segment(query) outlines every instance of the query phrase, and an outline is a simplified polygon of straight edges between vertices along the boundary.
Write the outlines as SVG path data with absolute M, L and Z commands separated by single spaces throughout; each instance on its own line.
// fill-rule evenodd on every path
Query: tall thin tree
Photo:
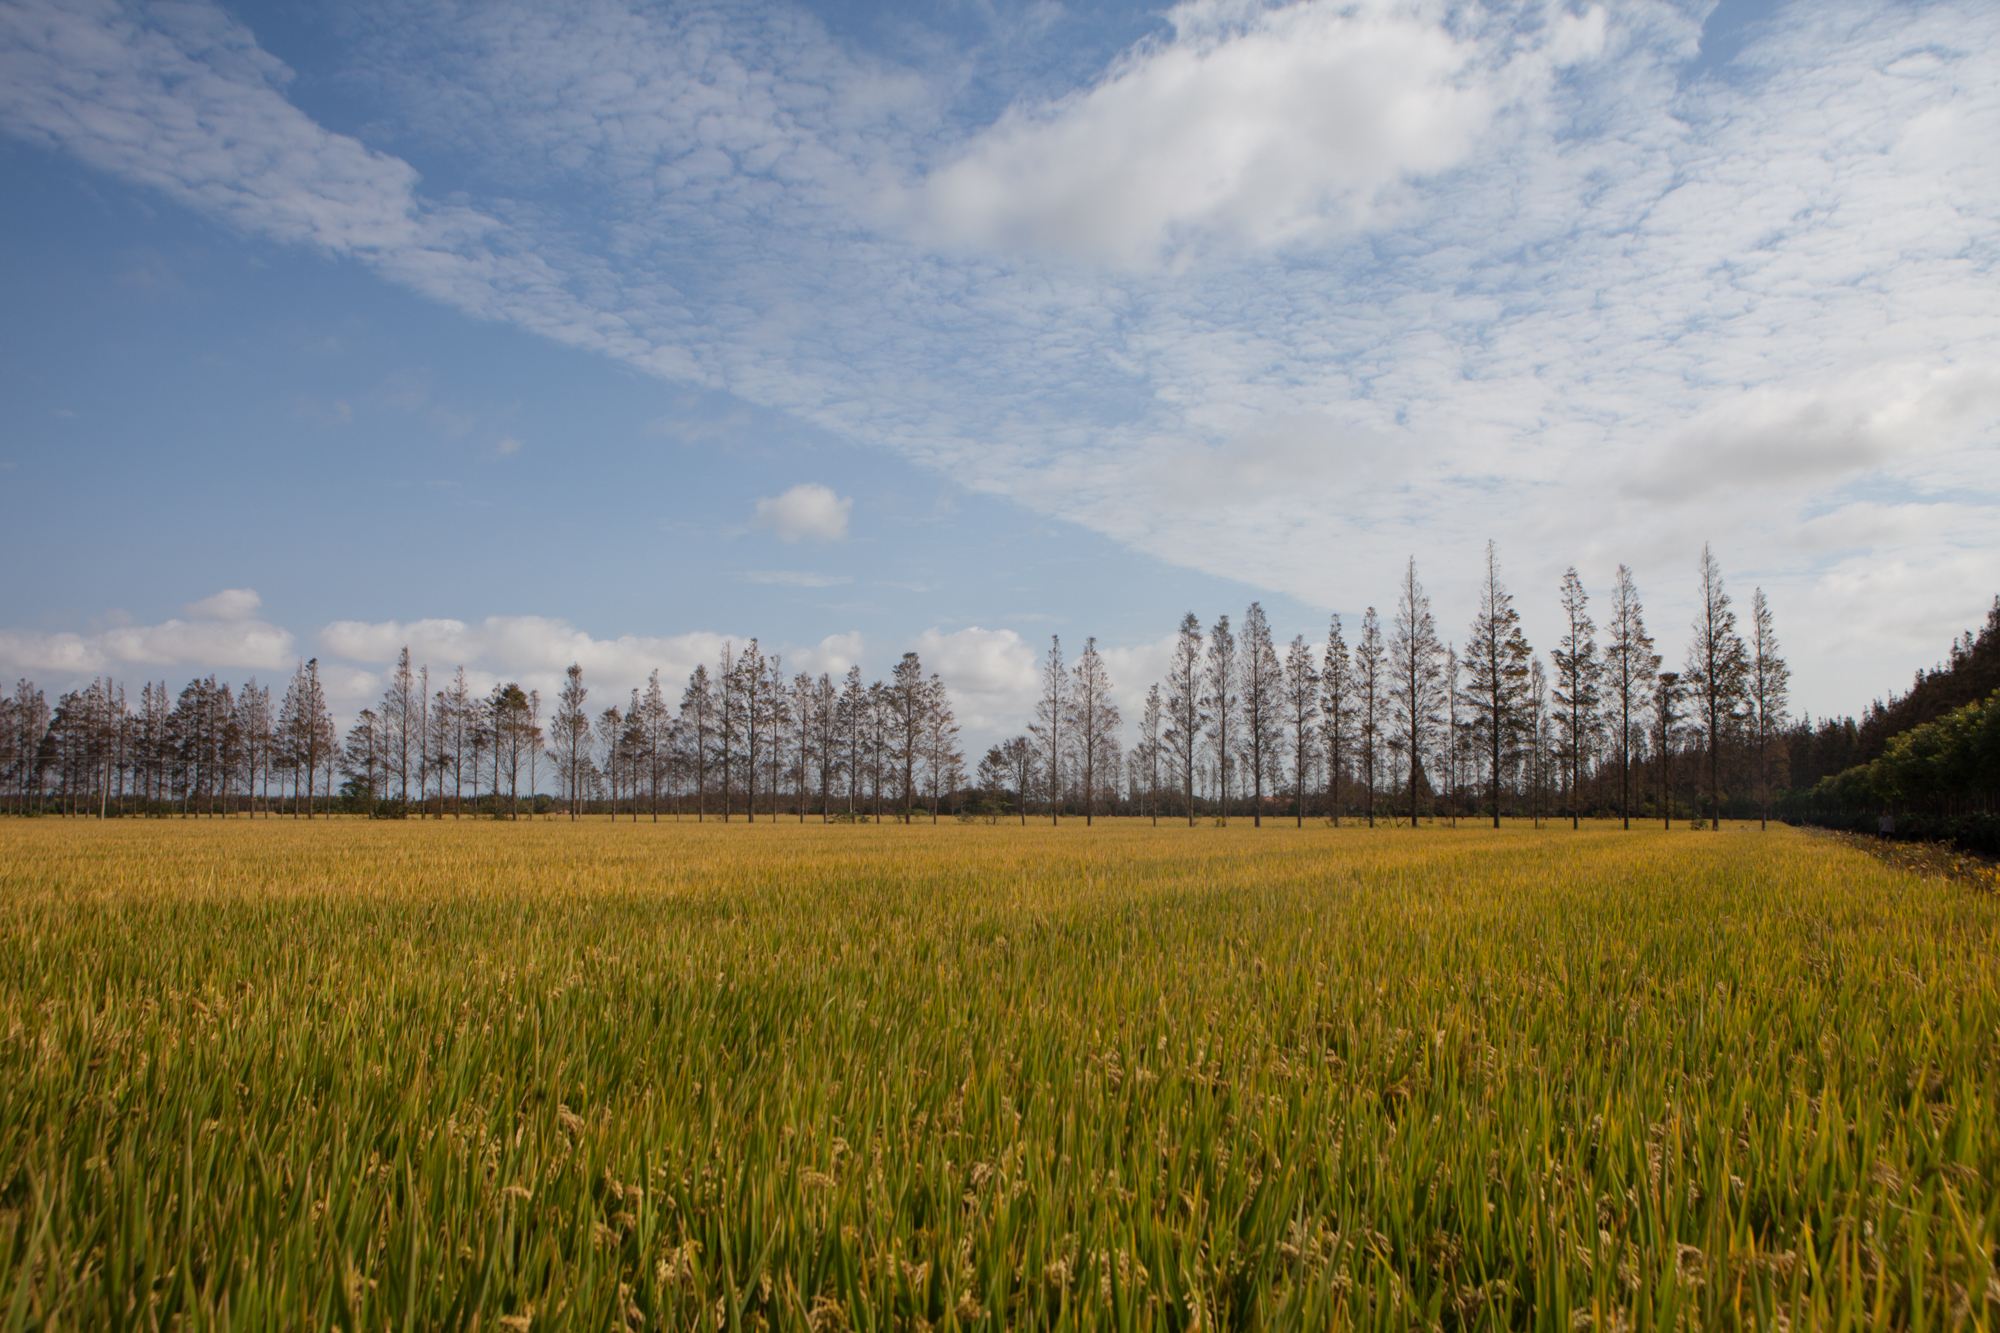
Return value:
M 1503 767 L 1511 763 L 1520 746 L 1532 655 L 1511 597 L 1500 578 L 1495 544 L 1487 542 L 1486 574 L 1480 589 L 1478 608 L 1466 649 L 1467 692 L 1485 768 L 1487 792 L 1493 827 L 1501 827 L 1501 786 Z
M 1283 696 L 1282 669 L 1261 604 L 1253 601 L 1244 617 L 1240 642 L 1240 690 L 1243 735 L 1240 746 L 1251 775 L 1253 827 L 1260 827 L 1264 803 L 1264 788 L 1277 748 Z
M 1328 638 L 1320 664 L 1322 695 L 1321 710 L 1327 769 L 1327 812 L 1333 826 L 1339 827 L 1341 807 L 1340 786 L 1347 761 L 1347 750 L 1353 744 L 1356 706 L 1352 664 L 1342 633 L 1340 618 L 1337 613 L 1330 618 Z
M 1221 616 L 1210 630 L 1204 683 L 1208 693 L 1203 701 L 1211 720 L 1208 734 L 1215 758 L 1216 787 L 1219 818 L 1226 823 L 1230 788 L 1232 747 L 1235 742 L 1240 702 L 1236 641 L 1227 616 Z
M 1675 705 L 1680 697 L 1681 673 L 1669 671 L 1658 673 L 1654 699 L 1658 730 L 1657 762 L 1659 771 L 1660 805 L 1664 829 L 1670 829 L 1673 811 L 1671 780 L 1672 774 L 1672 744 L 1675 734 Z
M 706 666 L 698 664 L 691 672 L 680 703 L 681 731 L 686 747 L 687 766 L 695 778 L 697 823 L 705 821 L 710 774 L 710 761 L 716 738 L 715 711 L 715 692 Z
M 1700 603 L 1693 625 L 1694 638 L 1690 644 L 1685 679 L 1691 683 L 1699 698 L 1707 761 L 1711 829 L 1719 829 L 1722 801 L 1720 754 L 1724 742 L 1739 722 L 1747 669 L 1747 653 L 1736 629 L 1736 617 L 1724 587 L 1720 566 L 1705 543 L 1700 564 Z
M 649 810 L 652 822 L 659 823 L 659 807 L 662 788 L 670 779 L 673 735 L 673 717 L 664 696 L 659 669 L 655 668 L 650 674 L 640 707 L 645 739 L 645 763 Z
M 571 822 L 575 822 L 586 794 L 590 765 L 591 722 L 584 707 L 588 692 L 580 665 L 573 662 L 566 670 L 564 685 L 558 696 L 550 728 L 559 774 L 564 784 L 565 797 Z M 513 743 L 518 747 L 522 742 L 516 737 Z
M 1107 668 L 1092 637 L 1088 641 L 1073 670 L 1070 691 L 1070 732 L 1082 783 L 1086 826 L 1094 822 L 1095 803 L 1101 783 L 1107 771 L 1115 775 L 1116 736 L 1121 714 L 1111 698 L 1112 685 Z
M 1059 823 L 1062 795 L 1061 781 L 1070 705 L 1071 682 L 1061 654 L 1059 636 L 1052 636 L 1050 648 L 1043 664 L 1041 690 L 1036 709 L 1036 719 L 1029 729 L 1041 746 L 1049 795 L 1052 826 Z
M 1149 687 L 1141 715 L 1139 759 L 1145 775 L 1146 788 L 1145 813 L 1149 814 L 1154 827 L 1158 826 L 1164 706 L 1160 685 L 1156 682 Z
M 1285 719 L 1290 735 L 1296 826 L 1302 827 L 1306 797 L 1314 756 L 1314 740 L 1320 709 L 1321 679 L 1311 650 L 1302 634 L 1292 640 L 1285 660 L 1283 678 L 1283 696 Z
M 1203 701 L 1203 634 L 1197 617 L 1190 611 L 1182 620 L 1169 668 L 1166 742 L 1182 793 L 1183 811 L 1190 827 L 1195 823 L 1194 790 L 1201 734 L 1208 720 Z
M 1747 672 L 1748 698 L 1755 761 L 1757 766 L 1761 830 L 1767 830 L 1772 789 L 1770 770 L 1772 745 L 1781 744 L 1788 713 L 1789 668 L 1780 652 L 1771 611 L 1761 587 L 1753 593 L 1752 631 Z
M 1434 739 L 1438 724 L 1439 683 L 1444 649 L 1437 634 L 1428 598 L 1416 576 L 1414 556 L 1410 558 L 1401 584 L 1395 632 L 1390 651 L 1393 676 L 1390 693 L 1398 730 L 1408 757 L 1408 788 L 1409 812 L 1412 828 L 1417 825 L 1419 784 L 1424 781 L 1423 756 Z
M 1021 826 L 1026 826 L 1028 807 L 1036 784 L 1039 755 L 1039 746 L 1029 735 L 1016 735 L 1001 744 L 1001 752 L 1010 767 L 1016 788 Z
M 889 690 L 893 719 L 891 753 L 898 770 L 903 823 L 912 823 L 917 792 L 917 768 L 921 760 L 924 725 L 925 689 L 921 662 L 916 652 L 905 652 L 893 670 Z
M 1635 737 L 1640 737 L 1645 725 L 1639 714 L 1661 662 L 1645 626 L 1641 602 L 1631 570 L 1623 564 L 1618 565 L 1605 657 L 1605 672 L 1610 694 L 1608 702 L 1617 719 L 1617 741 L 1620 770 L 1620 805 L 1623 828 L 1631 828 L 1631 771 Z
M 1375 827 L 1374 807 L 1377 790 L 1377 763 L 1383 740 L 1388 709 L 1388 677 L 1386 653 L 1376 610 L 1371 606 L 1364 612 L 1362 637 L 1354 652 L 1354 677 L 1361 728 L 1360 737 L 1364 775 L 1364 810 L 1369 828 Z
M 1587 612 L 1588 596 L 1573 566 L 1565 572 L 1561 592 L 1565 630 L 1558 647 L 1551 654 L 1556 671 L 1553 694 L 1557 725 L 1562 737 L 1561 750 L 1565 795 L 1574 830 L 1580 827 L 1581 782 L 1598 727 L 1599 685 L 1603 665 L 1599 657 L 1594 625 Z

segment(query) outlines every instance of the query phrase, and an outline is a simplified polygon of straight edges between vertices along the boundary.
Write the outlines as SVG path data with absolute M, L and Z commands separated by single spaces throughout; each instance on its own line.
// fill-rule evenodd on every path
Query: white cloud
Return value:
M 976 626 L 949 632 L 934 628 L 925 630 L 912 644 L 926 668 L 940 677 L 952 695 L 959 724 L 969 741 L 997 739 L 1001 731 L 1021 729 L 1032 714 L 1038 687 L 1039 660 L 1037 652 L 1013 630 L 987 630 Z
M 832 489 L 820 483 L 801 483 L 777 496 L 757 499 L 753 523 L 771 531 L 783 541 L 794 542 L 806 538 L 828 541 L 840 541 L 846 539 L 852 499 L 838 496 Z
M 827 636 L 811 648 L 795 650 L 790 654 L 790 665 L 793 672 L 802 671 L 812 674 L 828 674 L 838 679 L 852 667 L 860 664 L 864 660 L 865 639 L 858 631 Z
M 158 668 L 285 670 L 293 666 L 294 636 L 275 625 L 253 618 L 258 598 L 247 590 L 232 590 L 187 606 L 191 620 L 170 619 L 155 625 L 120 624 L 89 634 L 0 628 L 0 662 L 9 672 L 38 673 L 69 681 L 102 673 L 119 675 L 144 674 Z
M 1094 86 L 1045 106 L 1017 106 L 925 181 L 917 201 L 920 220 L 941 241 L 992 248 L 1051 250 L 1138 267 L 1182 257 L 1211 240 L 1269 246 L 1366 226 L 1402 212 L 1402 186 L 1462 162 L 1510 101 L 1541 94 L 1552 69 L 1601 50 L 1606 20 L 1601 6 L 1578 18 L 1559 13 L 1524 55 L 1519 33 L 1455 32 L 1451 10 L 1427 4 L 1314 0 L 1268 8 L 1227 0 L 1191 0 L 1166 12 L 1175 35 L 1134 51 Z
M 68 149 L 93 166 L 146 183 L 204 212 L 220 215 L 245 229 L 334 251 L 386 254 L 424 243 L 427 220 L 415 199 L 416 174 L 406 163 L 322 129 L 284 98 L 291 71 L 257 45 L 251 32 L 211 5 L 189 4 L 134 10 L 110 0 L 13 0 L 0 9 L 0 123 L 19 136 Z M 481 225 L 467 214 L 455 213 L 455 225 Z
M 261 597 L 253 589 L 225 589 L 207 598 L 183 605 L 183 614 L 196 619 L 243 620 L 253 617 L 261 606 Z

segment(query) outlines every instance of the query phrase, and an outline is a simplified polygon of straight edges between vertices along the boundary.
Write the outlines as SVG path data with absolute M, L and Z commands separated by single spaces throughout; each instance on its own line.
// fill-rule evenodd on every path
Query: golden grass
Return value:
M 635 1328 L 1258 1327 L 1991 1327 L 1999 1318 L 2000 901 L 1965 884 L 1924 878 L 1792 831 L 1230 828 L 312 822 L 0 823 L 0 1328 L 118 1326 Z

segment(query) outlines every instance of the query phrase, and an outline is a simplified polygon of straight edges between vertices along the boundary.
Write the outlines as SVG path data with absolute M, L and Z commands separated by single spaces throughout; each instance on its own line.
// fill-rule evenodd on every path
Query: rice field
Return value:
M 2000 1323 L 2000 899 L 1971 883 L 1922 876 L 1787 829 L 1741 831 L 900 826 L 31 820 L 0 823 L 0 1328 L 728 1329 L 1721 1328 L 1991 1328 Z

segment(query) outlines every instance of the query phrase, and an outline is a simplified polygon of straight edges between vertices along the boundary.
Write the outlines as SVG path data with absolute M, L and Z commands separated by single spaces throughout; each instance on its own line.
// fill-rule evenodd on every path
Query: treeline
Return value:
M 191 682 L 175 697 L 164 683 L 143 685 L 134 709 L 122 684 L 102 678 L 47 705 L 43 692 L 25 680 L 0 705 L 0 799 L 12 813 L 193 815 L 367 813 L 377 817 L 609 813 L 633 817 L 797 815 L 833 819 L 938 816 L 944 799 L 964 787 L 963 756 L 947 692 L 914 653 L 905 654 L 888 681 L 866 682 L 857 666 L 837 682 L 830 674 L 784 676 L 781 659 L 752 641 L 739 652 L 727 646 L 714 670 L 698 666 L 670 704 L 657 671 L 624 703 L 592 712 L 582 668 L 572 665 L 546 716 L 539 692 L 509 682 L 479 694 L 459 667 L 443 689 L 403 649 L 383 696 L 340 738 L 328 709 L 316 659 L 302 662 L 273 710 L 271 688 L 253 680 L 236 689 L 211 677 Z
M 1462 641 L 1442 637 L 1412 558 L 1388 622 L 1368 607 L 1351 646 L 1339 615 L 1322 643 L 1276 644 L 1261 606 L 1253 602 L 1239 624 L 1183 617 L 1167 677 L 1147 690 L 1128 749 L 1108 667 L 1093 638 L 1072 664 L 1052 638 L 1030 727 L 995 746 L 968 776 L 947 691 L 909 652 L 886 681 L 785 672 L 753 642 L 693 671 L 671 700 L 657 670 L 622 703 L 593 712 L 582 670 L 574 665 L 553 701 L 513 683 L 475 692 L 460 667 L 441 688 L 403 651 L 382 698 L 337 736 L 314 660 L 301 663 L 274 708 L 271 686 L 194 680 L 178 693 L 148 682 L 131 709 L 123 686 L 106 678 L 61 696 L 52 709 L 29 681 L 0 705 L 0 798 L 15 812 L 190 814 L 364 812 L 381 816 L 607 812 L 622 816 L 881 818 L 1139 816 L 1391 820 L 1527 817 L 1734 818 L 1766 813 L 1785 778 L 1787 671 L 1761 589 L 1745 637 L 1710 551 L 1700 558 L 1700 606 L 1681 671 L 1662 670 L 1631 570 L 1619 566 L 1600 632 L 1588 592 L 1572 568 L 1557 589 L 1564 630 L 1545 660 L 1530 647 L 1490 543 L 1476 613 Z
M 1973 850 L 2000 852 L 2000 703 L 2000 597 L 1996 600 L 1979 635 L 1968 632 L 1955 642 L 1945 663 L 1918 675 L 1909 694 L 1877 702 L 1861 720 L 1845 718 L 1803 723 L 1796 730 L 1792 785 L 1779 804 L 1784 817 L 1800 822 L 1956 843 Z
M 1138 722 L 1138 740 L 1119 772 L 1116 733 L 1120 718 L 1093 641 L 1074 670 L 1065 671 L 1059 639 L 1050 644 L 1033 726 L 990 750 L 978 769 L 981 799 L 1025 816 L 1034 804 L 1054 819 L 1066 808 L 1181 818 L 1278 815 L 1362 820 L 1523 816 L 1580 819 L 1586 815 L 1738 817 L 1766 813 L 1784 771 L 1782 744 L 1789 679 L 1763 592 L 1754 593 L 1749 638 L 1743 638 L 1719 568 L 1705 547 L 1699 569 L 1701 604 L 1682 671 L 1662 671 L 1631 571 L 1619 566 L 1602 635 L 1590 614 L 1590 596 L 1573 568 L 1558 589 L 1565 630 L 1546 663 L 1530 648 L 1490 542 L 1477 612 L 1464 641 L 1443 639 L 1411 558 L 1389 624 L 1370 606 L 1350 647 L 1339 615 L 1318 646 L 1299 636 L 1281 651 L 1258 604 L 1252 603 L 1238 626 L 1221 616 L 1206 631 L 1192 612 L 1183 618 L 1167 678 L 1148 689 Z

